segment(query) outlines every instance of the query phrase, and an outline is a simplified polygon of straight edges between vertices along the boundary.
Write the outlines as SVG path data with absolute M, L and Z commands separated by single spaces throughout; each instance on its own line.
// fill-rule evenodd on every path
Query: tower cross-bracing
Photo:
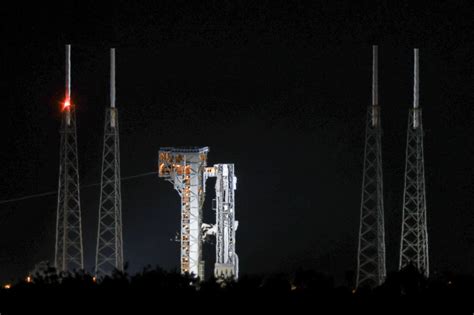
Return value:
M 373 45 L 372 82 L 372 105 L 368 107 L 366 122 L 366 131 L 361 202 L 358 250 L 357 263 L 356 286 L 360 287 L 364 286 L 373 287 L 381 284 L 385 278 L 386 274 L 385 257 L 385 244 L 383 190 L 382 155 L 381 138 L 382 132 L 380 116 L 380 108 L 378 100 L 378 47 Z
M 83 269 L 83 246 L 82 237 L 80 200 L 77 143 L 75 105 L 72 101 L 71 96 L 71 46 L 66 44 L 66 86 L 65 99 L 62 108 L 61 119 L 60 142 L 60 157 L 56 228 L 55 253 L 55 266 L 58 271 L 63 272 L 74 271 L 72 270 Z
M 105 110 L 105 119 L 102 164 L 101 189 L 99 206 L 98 229 L 95 269 L 95 274 L 100 276 L 109 275 L 115 269 L 121 271 L 123 270 L 123 249 L 122 226 L 121 180 L 120 173 L 120 158 L 119 135 L 118 110 L 115 106 L 115 49 L 111 49 L 110 54 L 110 105 Z
M 207 159 L 208 147 L 200 148 L 160 148 L 159 153 L 159 176 L 171 182 L 174 186 L 181 198 L 180 260 L 181 270 L 181 274 L 189 273 L 204 280 L 204 263 L 202 259 L 202 234 L 201 230 L 202 222 L 202 208 L 205 196 L 205 187 L 204 168 L 206 167 Z
M 239 267 L 238 257 L 236 253 L 236 231 L 239 223 L 235 219 L 235 193 L 237 182 L 237 178 L 235 175 L 234 164 L 217 164 L 212 167 L 205 168 L 205 177 L 216 177 L 215 192 L 215 198 L 213 203 L 213 207 L 216 212 L 216 222 L 213 228 L 213 233 L 216 238 L 216 260 L 214 270 L 214 276 L 217 278 L 229 278 L 238 279 Z
M 406 159 L 403 203 L 402 218 L 402 226 L 399 269 L 411 263 L 428 278 L 429 275 L 429 262 L 428 243 L 427 222 L 424 165 L 423 140 L 422 110 L 419 106 L 419 53 L 418 49 L 414 49 L 414 87 L 413 108 L 409 110 L 407 133 Z

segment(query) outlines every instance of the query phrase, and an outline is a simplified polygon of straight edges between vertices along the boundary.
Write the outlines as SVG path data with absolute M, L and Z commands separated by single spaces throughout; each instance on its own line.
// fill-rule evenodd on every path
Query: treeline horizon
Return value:
M 94 304 L 118 310 L 125 306 L 147 310 L 156 306 L 179 306 L 180 300 L 186 308 L 194 305 L 214 307 L 229 307 L 233 310 L 244 310 L 256 307 L 268 310 L 278 310 L 282 307 L 292 310 L 304 310 L 310 307 L 331 307 L 335 310 L 346 310 L 368 313 L 389 313 L 396 309 L 408 307 L 436 309 L 440 307 L 449 307 L 453 315 L 457 309 L 470 315 L 474 310 L 474 276 L 451 274 L 435 278 L 427 278 L 414 267 L 410 265 L 399 271 L 389 273 L 384 283 L 374 288 L 362 287 L 355 289 L 348 285 L 336 286 L 332 277 L 314 270 L 301 269 L 293 273 L 277 273 L 265 275 L 243 275 L 237 280 L 212 278 L 202 281 L 188 274 L 182 275 L 176 270 L 167 271 L 159 267 L 146 266 L 142 271 L 132 275 L 116 270 L 109 276 L 95 278 L 92 274 L 82 271 L 67 273 L 58 273 L 54 267 L 49 266 L 35 275 L 31 275 L 24 279 L 19 279 L 7 288 L 3 286 L 0 292 L 0 311 L 2 315 L 31 310 L 66 311 L 60 308 L 59 304 L 74 305 L 79 309 Z M 380 306 L 386 310 L 381 311 Z

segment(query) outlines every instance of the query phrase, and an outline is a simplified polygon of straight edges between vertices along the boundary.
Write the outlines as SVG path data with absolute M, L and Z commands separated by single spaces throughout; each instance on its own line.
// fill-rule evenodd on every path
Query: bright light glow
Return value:
M 27 283 L 31 283 L 32 282 L 32 278 L 29 276 L 27 276 L 26 281 Z
M 10 289 L 11 288 L 11 284 L 5 284 L 4 287 L 4 289 Z
M 63 109 L 65 109 L 71 106 L 70 99 L 66 99 L 63 105 Z
M 92 279 L 94 283 L 98 280 L 96 278 L 95 275 Z

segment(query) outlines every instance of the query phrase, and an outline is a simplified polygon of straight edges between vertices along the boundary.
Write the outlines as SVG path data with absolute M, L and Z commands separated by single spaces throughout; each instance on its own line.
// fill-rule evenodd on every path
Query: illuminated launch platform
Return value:
M 189 273 L 204 280 L 204 262 L 202 258 L 202 244 L 204 239 L 211 235 L 216 236 L 216 259 L 214 273 L 215 278 L 238 278 L 238 257 L 235 250 L 236 240 L 235 236 L 238 224 L 235 218 L 235 194 L 237 179 L 234 170 L 234 164 L 217 164 L 212 167 L 207 167 L 207 159 L 208 147 L 196 148 L 168 148 L 160 148 L 159 155 L 159 176 L 173 183 L 181 198 L 181 232 L 180 236 L 181 252 L 181 274 Z M 215 192 L 213 207 L 216 212 L 216 224 L 202 224 L 202 209 L 205 198 L 205 186 L 206 180 L 211 177 L 216 177 Z
M 203 175 L 207 160 L 208 147 L 200 148 L 161 148 L 159 152 L 159 176 L 173 183 L 174 187 L 178 192 L 181 198 L 181 232 L 180 236 L 181 250 L 181 272 L 193 274 L 201 279 L 204 277 L 204 264 L 202 260 L 202 237 L 201 233 L 202 217 L 202 207 L 205 196 L 205 180 Z

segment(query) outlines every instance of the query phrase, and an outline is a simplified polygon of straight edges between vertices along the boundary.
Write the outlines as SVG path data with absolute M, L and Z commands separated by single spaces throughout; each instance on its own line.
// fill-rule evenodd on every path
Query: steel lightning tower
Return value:
M 385 278 L 386 274 L 385 257 L 383 189 L 382 156 L 381 138 L 382 132 L 380 116 L 380 107 L 378 101 L 378 47 L 373 45 L 372 84 L 372 105 L 368 107 L 367 116 L 362 189 L 360 216 L 360 222 L 357 265 L 356 287 L 366 286 L 373 287 L 381 284 Z
M 115 106 L 115 49 L 110 49 L 110 106 L 105 109 L 105 121 L 102 165 L 101 190 L 99 209 L 98 232 L 96 254 L 95 275 L 110 275 L 114 269 L 123 271 L 123 251 L 121 197 L 120 170 L 119 130 L 118 117 L 118 112 Z
M 181 248 L 180 253 L 181 273 L 189 273 L 204 280 L 204 263 L 202 259 L 202 208 L 205 196 L 205 186 L 204 169 L 207 163 L 207 159 L 208 147 L 200 148 L 160 148 L 159 153 L 159 177 L 164 178 L 173 183 L 174 187 L 178 192 L 181 198 L 181 223 L 180 240 Z
M 63 272 L 72 271 L 76 269 L 83 269 L 83 252 L 79 182 L 76 127 L 75 105 L 71 100 L 71 64 L 70 59 L 71 49 L 71 45 L 66 45 L 66 85 L 65 100 L 62 108 L 60 138 L 60 158 L 57 211 L 55 254 L 55 265 L 58 271 Z
M 414 49 L 414 90 L 413 107 L 409 112 L 407 134 L 406 161 L 402 221 L 402 226 L 399 268 L 411 263 L 421 272 L 427 277 L 429 276 L 429 262 L 428 245 L 427 222 L 426 205 L 425 184 L 423 142 L 422 109 L 419 106 L 419 53 L 418 49 Z

